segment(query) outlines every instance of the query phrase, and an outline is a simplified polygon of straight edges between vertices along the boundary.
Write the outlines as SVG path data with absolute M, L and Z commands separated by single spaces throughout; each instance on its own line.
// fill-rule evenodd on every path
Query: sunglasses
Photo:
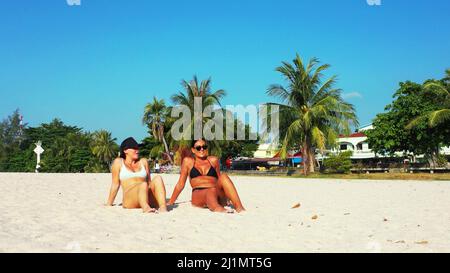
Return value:
M 203 150 L 207 150 L 208 148 L 208 146 L 206 145 L 202 145 L 204 146 L 197 146 L 194 148 L 198 151 L 201 151 L 203 148 Z

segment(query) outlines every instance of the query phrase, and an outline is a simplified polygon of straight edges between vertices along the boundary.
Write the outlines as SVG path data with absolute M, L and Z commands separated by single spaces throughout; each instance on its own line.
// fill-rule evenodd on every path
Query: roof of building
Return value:
M 344 134 L 339 135 L 339 138 L 351 138 L 362 137 L 366 137 L 366 134 L 365 134 L 361 132 L 356 132 L 354 133 L 353 133 L 349 135 L 342 135 Z

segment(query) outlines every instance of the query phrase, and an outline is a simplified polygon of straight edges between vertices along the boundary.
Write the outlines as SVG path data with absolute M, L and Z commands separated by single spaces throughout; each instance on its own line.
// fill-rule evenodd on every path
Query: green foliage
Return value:
M 419 84 L 408 81 L 404 83 L 400 83 L 400 87 L 394 94 L 394 101 L 385 107 L 385 112 L 377 115 L 373 122 L 374 129 L 366 131 L 368 138 L 368 142 L 372 150 L 379 154 L 393 156 L 395 152 L 412 153 L 417 155 L 422 153 L 431 157 L 438 154 L 440 147 L 450 144 L 450 127 L 447 122 L 443 122 L 430 127 L 429 122 L 426 118 L 417 119 L 418 116 L 425 116 L 434 111 L 438 110 L 440 106 L 440 102 L 443 98 L 436 95 L 432 95 L 423 87 L 434 81 L 428 81 L 423 84 Z M 413 126 L 410 125 L 413 119 Z
M 84 171 L 87 173 L 103 173 L 106 171 L 105 168 L 105 164 L 102 162 L 97 158 L 91 158 L 90 160 L 84 168 Z
M 23 126 L 20 125 L 20 116 L 19 109 L 17 109 L 9 116 L 0 123 L 0 171 L 13 171 L 17 168 L 25 168 L 26 164 L 23 160 L 27 158 L 28 154 L 21 150 L 20 148 L 23 144 L 24 137 Z
M 435 109 L 423 112 L 415 118 L 408 124 L 407 129 L 415 127 L 423 121 L 427 121 L 429 127 L 434 127 L 438 125 L 450 126 L 450 71 L 449 68 L 446 72 L 446 77 L 440 81 L 432 80 L 427 81 L 423 85 L 423 90 L 425 91 L 420 94 L 424 99 L 432 103 Z
M 164 144 L 158 140 L 156 139 L 151 135 L 151 136 L 147 137 L 142 141 L 140 149 L 140 155 L 143 157 L 151 159 L 161 159 L 162 155 L 165 151 Z
M 323 163 L 325 168 L 326 172 L 331 173 L 349 173 L 351 172 L 352 164 L 350 157 L 352 156 L 352 151 L 347 151 L 336 154 L 331 154 L 328 158 L 324 159 Z
M 161 158 L 164 153 L 186 150 L 190 149 L 194 131 L 194 118 L 192 115 L 190 125 L 191 135 L 186 137 L 187 139 L 176 141 L 172 138 L 170 129 L 174 123 L 178 118 L 173 118 L 169 115 L 174 106 L 166 106 L 164 100 L 160 100 L 154 97 L 152 102 L 148 103 L 145 108 L 142 122 L 148 126 L 150 136 L 144 139 L 142 145 L 140 153 L 143 156 L 156 159 Z M 209 79 L 199 82 L 196 76 L 189 82 L 182 80 L 183 91 L 176 94 L 171 97 L 172 102 L 176 105 L 183 105 L 190 109 L 191 113 L 194 113 L 194 97 L 202 97 L 203 110 L 209 106 L 220 106 L 220 100 L 226 95 L 224 90 L 211 91 L 211 80 Z M 258 145 L 258 140 L 250 140 L 246 137 L 246 140 L 214 140 L 209 142 L 210 146 L 210 154 L 217 156 L 223 160 L 230 156 L 234 157 L 239 156 L 252 156 Z M 235 139 L 237 139 L 237 132 L 239 128 L 245 131 L 245 135 L 248 136 L 251 129 L 248 125 L 243 125 L 238 119 L 234 118 Z M 226 133 L 226 124 L 227 112 L 223 109 L 223 132 Z M 203 117 L 203 127 L 208 122 L 215 121 L 214 117 Z M 218 128 L 219 124 L 215 124 L 214 129 Z M 186 131 L 190 128 L 182 128 Z
M 174 142 L 172 146 L 178 146 L 182 148 L 189 148 L 194 137 L 194 102 L 195 98 L 202 97 L 202 113 L 208 107 L 220 106 L 220 100 L 227 94 L 223 89 L 211 91 L 211 78 L 199 82 L 196 76 L 189 82 L 183 80 L 182 84 L 184 91 L 172 96 L 171 99 L 174 104 L 184 106 L 188 108 L 192 114 L 190 123 L 189 124 L 191 135 L 186 137 L 182 140 Z M 222 152 L 219 142 L 215 140 L 210 142 L 210 152 L 221 158 Z M 209 121 L 214 121 L 214 119 L 209 117 L 202 117 L 201 123 L 204 125 Z M 183 129 L 187 132 L 188 127 Z M 172 109 L 169 106 L 169 111 Z
M 109 168 L 110 165 L 114 158 L 118 157 L 119 147 L 115 142 L 116 138 L 112 138 L 111 133 L 105 130 L 95 131 L 91 136 L 91 143 L 90 143 L 92 154 L 95 155 L 100 163 Z
M 253 157 L 254 152 L 258 149 L 258 143 L 259 139 L 253 140 L 249 140 L 248 137 L 251 131 L 249 124 L 245 125 L 236 118 L 235 117 L 234 124 L 234 140 L 228 140 L 218 141 L 221 152 L 220 157 L 222 162 L 225 162 L 226 158 L 230 156 L 233 158 L 238 156 L 247 157 Z M 245 140 L 237 140 L 237 133 L 239 130 L 243 130 L 246 136 Z M 225 125 L 225 119 L 224 122 Z
M 280 85 L 271 85 L 267 91 L 268 95 L 276 97 L 281 100 L 283 104 L 273 103 L 268 103 L 271 105 L 279 105 L 280 109 L 280 133 L 283 140 L 280 156 L 285 159 L 288 150 L 294 147 L 302 147 L 303 154 L 306 155 L 306 165 L 305 172 L 314 172 L 314 158 L 316 149 L 324 150 L 327 146 L 335 145 L 337 135 L 341 133 L 349 133 L 351 125 L 357 125 L 358 123 L 353 105 L 344 101 L 341 95 L 341 90 L 334 87 L 336 80 L 335 75 L 327 80 L 323 80 L 323 72 L 331 66 L 327 64 L 320 65 L 319 60 L 313 57 L 306 65 L 298 54 L 293 61 L 293 64 L 285 62 L 279 67 L 275 69 L 282 74 L 287 83 L 287 87 Z
M 47 124 L 43 124 L 37 127 L 19 127 L 19 112 L 15 111 L 12 115 L 3 121 L 0 125 L 0 171 L 5 172 L 34 172 L 36 163 L 36 156 L 34 150 L 36 141 L 42 141 L 42 145 L 45 151 L 41 156 L 40 172 L 54 172 L 58 173 L 65 172 L 69 173 L 88 172 L 109 172 L 108 162 L 117 154 L 117 145 L 111 137 L 110 133 L 105 131 L 100 131 L 93 134 L 82 132 L 81 128 L 65 125 L 61 120 L 55 119 L 51 122 Z
M 441 154 L 440 153 L 437 157 L 437 161 L 436 162 L 438 167 L 446 167 L 448 163 L 447 157 L 445 155 Z
M 9 146 L 17 145 L 19 143 L 23 140 L 23 129 L 22 131 L 23 126 L 20 125 L 20 116 L 19 109 L 16 109 L 14 112 L 0 123 L 0 141 L 2 144 L 1 148 L 5 149 Z
M 256 140 L 249 140 L 250 133 L 254 133 L 249 125 L 244 123 L 236 117 L 233 117 L 233 115 L 225 109 L 223 109 L 223 126 L 224 138 L 226 137 L 227 129 L 227 118 L 231 118 L 234 119 L 233 140 L 215 140 L 209 142 L 213 149 L 210 150 L 210 154 L 217 156 L 223 163 L 229 156 L 234 157 L 240 156 L 247 157 L 252 157 L 254 153 L 258 148 L 259 136 L 256 136 Z M 243 132 L 244 136 L 244 139 L 238 141 L 238 132 Z M 216 125 L 216 128 L 219 128 L 219 125 Z
M 170 117 L 170 111 L 171 107 L 165 107 L 164 101 L 154 98 L 152 103 L 148 103 L 145 109 L 143 121 L 148 127 L 150 136 L 144 139 L 140 151 L 141 155 L 149 158 L 160 159 L 164 153 L 167 153 L 164 143 L 166 139 L 170 142 L 172 149 L 179 148 L 190 143 L 185 141 L 174 141 L 171 137 L 169 128 L 173 125 L 175 119 Z M 229 156 L 235 157 L 238 156 L 252 156 L 258 145 L 258 139 L 254 140 L 248 140 L 248 136 L 251 130 L 250 125 L 245 125 L 236 118 L 234 118 L 234 140 L 217 140 L 211 141 L 211 147 L 210 154 L 217 156 L 223 161 Z M 209 96 L 209 92 L 204 91 L 209 89 L 209 82 L 202 81 L 201 90 L 194 92 L 198 83 L 197 84 L 195 79 L 192 83 L 184 83 L 184 87 L 189 89 L 187 98 L 195 94 L 203 94 L 210 103 L 218 103 L 218 100 L 212 102 Z M 185 106 L 191 107 L 189 99 L 182 99 L 186 96 L 181 92 L 175 101 L 189 104 Z M 237 140 L 237 132 L 242 129 L 247 137 L 245 140 Z M 223 110 L 223 131 L 226 132 L 226 110 Z M 217 98 L 220 98 L 219 93 L 215 92 Z M 206 122 L 211 119 L 205 119 Z
M 168 137 L 170 140 L 170 134 L 168 134 L 167 129 L 172 121 L 169 112 L 170 108 L 166 107 L 165 100 L 159 100 L 154 96 L 153 102 L 149 103 L 145 106 L 144 113 L 142 120 L 143 124 L 147 125 L 149 132 L 154 140 L 158 141 L 163 145 L 164 153 L 162 153 L 160 147 L 157 149 L 147 151 L 150 156 L 154 157 L 158 157 L 164 155 L 168 158 L 171 163 L 173 163 L 173 159 L 170 153 L 169 145 L 167 141 Z M 169 137 L 165 136 L 169 135 Z
M 90 147 L 91 139 L 90 134 L 81 132 L 81 128 L 73 126 L 66 126 L 59 120 L 54 120 L 49 124 L 44 124 L 39 127 L 30 129 L 35 129 L 32 135 L 37 138 L 42 135 L 42 145 L 45 151 L 41 156 L 41 172 L 74 173 L 84 172 L 84 168 L 94 155 L 92 153 Z M 33 139 L 32 143 L 36 142 L 41 139 Z M 34 148 L 34 144 L 30 144 L 31 148 Z M 54 135 L 51 139 L 46 137 Z

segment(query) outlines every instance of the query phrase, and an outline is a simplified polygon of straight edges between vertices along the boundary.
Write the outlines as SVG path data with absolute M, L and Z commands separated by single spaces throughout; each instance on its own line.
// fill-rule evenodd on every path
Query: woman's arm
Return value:
M 179 180 L 178 181 L 175 187 L 171 197 L 168 203 L 168 205 L 173 205 L 177 199 L 179 195 L 182 191 L 184 189 L 188 174 L 189 166 L 189 158 L 184 158 L 182 163 Z
M 149 166 L 148 161 L 146 158 L 142 158 L 141 161 L 143 164 L 146 170 L 147 176 L 147 182 L 150 183 L 151 181 L 151 174 Z
M 109 195 L 108 200 L 106 204 L 108 206 L 112 206 L 120 187 L 120 183 L 119 174 L 121 165 L 121 159 L 115 159 L 112 166 L 112 182 Z
M 221 174 L 220 171 L 220 161 L 217 157 L 213 156 L 211 156 L 209 160 L 210 160 L 211 164 L 215 169 L 218 176 L 219 178 Z

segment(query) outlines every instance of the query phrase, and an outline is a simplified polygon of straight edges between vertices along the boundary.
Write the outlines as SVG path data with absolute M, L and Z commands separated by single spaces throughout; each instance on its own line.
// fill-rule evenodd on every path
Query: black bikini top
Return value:
M 206 175 L 201 174 L 199 170 L 195 167 L 195 160 L 197 159 L 194 159 L 194 165 L 189 174 L 191 179 L 195 178 L 199 176 L 209 176 L 213 177 L 218 178 L 217 172 L 216 172 L 215 168 L 214 168 L 209 160 L 207 161 L 209 162 L 211 166 Z

